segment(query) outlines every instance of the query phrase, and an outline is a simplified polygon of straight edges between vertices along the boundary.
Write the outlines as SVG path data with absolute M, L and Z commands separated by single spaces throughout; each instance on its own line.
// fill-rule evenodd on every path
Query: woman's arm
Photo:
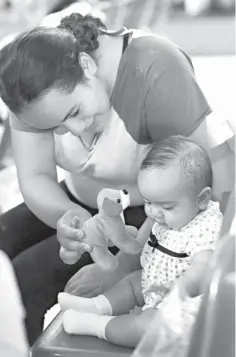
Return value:
M 202 122 L 199 126 L 189 137 L 193 140 L 204 147 L 208 152 L 212 165 L 214 179 L 213 186 L 213 198 L 220 202 L 222 198 L 222 194 L 225 192 L 231 193 L 233 189 L 235 184 L 235 153 L 230 146 L 230 142 L 235 135 L 233 131 L 228 122 L 218 123 L 214 120 L 214 112 Z
M 38 218 L 51 227 L 55 228 L 59 219 L 69 210 L 74 209 L 82 211 L 80 216 L 90 217 L 90 214 L 85 210 L 79 206 L 71 202 L 57 181 L 57 176 L 55 159 L 54 154 L 54 139 L 52 133 L 32 133 L 19 131 L 12 129 L 12 140 L 13 150 L 21 192 L 27 205 L 30 209 Z
M 194 255 L 192 263 L 192 266 L 188 269 L 186 271 L 178 280 L 178 285 L 179 283 L 180 290 L 184 297 L 187 293 L 187 296 L 194 297 L 198 296 L 198 295 L 202 294 L 202 290 L 204 281 L 204 278 L 209 266 L 209 262 L 213 252 L 209 250 L 210 251 L 203 251 Z

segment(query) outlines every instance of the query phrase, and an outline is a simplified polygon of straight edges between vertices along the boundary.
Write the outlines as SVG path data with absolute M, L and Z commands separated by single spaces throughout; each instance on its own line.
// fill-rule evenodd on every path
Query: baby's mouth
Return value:
M 155 220 L 160 226 L 164 227 L 168 227 L 168 225 L 164 222 L 166 221 L 163 221 L 155 219 Z
M 94 126 L 95 122 L 95 117 L 92 117 L 94 118 L 90 118 L 92 119 L 86 123 L 86 126 L 84 131 L 89 132 L 87 131 L 91 131 L 89 130 Z

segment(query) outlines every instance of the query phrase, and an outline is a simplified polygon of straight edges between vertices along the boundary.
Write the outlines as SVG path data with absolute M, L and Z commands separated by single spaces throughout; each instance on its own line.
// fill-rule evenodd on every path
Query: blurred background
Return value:
M 76 3 L 78 12 L 95 14 L 103 19 L 109 29 L 117 29 L 123 25 L 129 28 L 135 28 L 165 36 L 176 43 L 192 57 L 197 78 L 208 100 L 214 111 L 218 123 L 227 123 L 236 131 L 236 116 L 233 95 L 235 91 L 235 66 L 234 62 L 235 44 L 235 0 L 94 0 L 83 0 L 79 1 L 67 0 L 0 0 L 0 47 L 7 43 L 15 33 L 38 25 L 47 14 L 59 11 L 66 7 Z M 10 209 L 22 201 L 17 181 L 16 172 L 12 156 L 10 138 L 10 132 L 6 112 L 0 100 L 0 214 Z

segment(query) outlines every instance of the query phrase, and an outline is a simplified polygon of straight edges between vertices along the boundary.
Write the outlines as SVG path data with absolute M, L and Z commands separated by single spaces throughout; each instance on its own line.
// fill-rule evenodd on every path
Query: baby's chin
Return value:
M 166 222 L 159 221 L 156 219 L 153 220 L 159 224 L 157 225 L 159 225 L 164 228 L 171 229 L 173 228 L 170 228 Z
M 184 226 L 180 225 L 182 226 L 177 226 L 169 224 L 168 224 L 165 222 L 158 221 L 157 219 L 154 220 L 162 227 L 166 229 L 173 230 L 178 230 L 182 228 Z

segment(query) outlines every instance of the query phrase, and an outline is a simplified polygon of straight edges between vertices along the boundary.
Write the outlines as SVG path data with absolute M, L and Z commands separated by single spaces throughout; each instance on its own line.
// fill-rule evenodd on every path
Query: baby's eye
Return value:
M 75 113 L 74 113 L 69 117 L 76 117 L 80 112 L 79 108 Z
M 170 206 L 168 207 L 161 207 L 165 210 L 166 210 L 170 211 L 174 209 L 174 206 Z

